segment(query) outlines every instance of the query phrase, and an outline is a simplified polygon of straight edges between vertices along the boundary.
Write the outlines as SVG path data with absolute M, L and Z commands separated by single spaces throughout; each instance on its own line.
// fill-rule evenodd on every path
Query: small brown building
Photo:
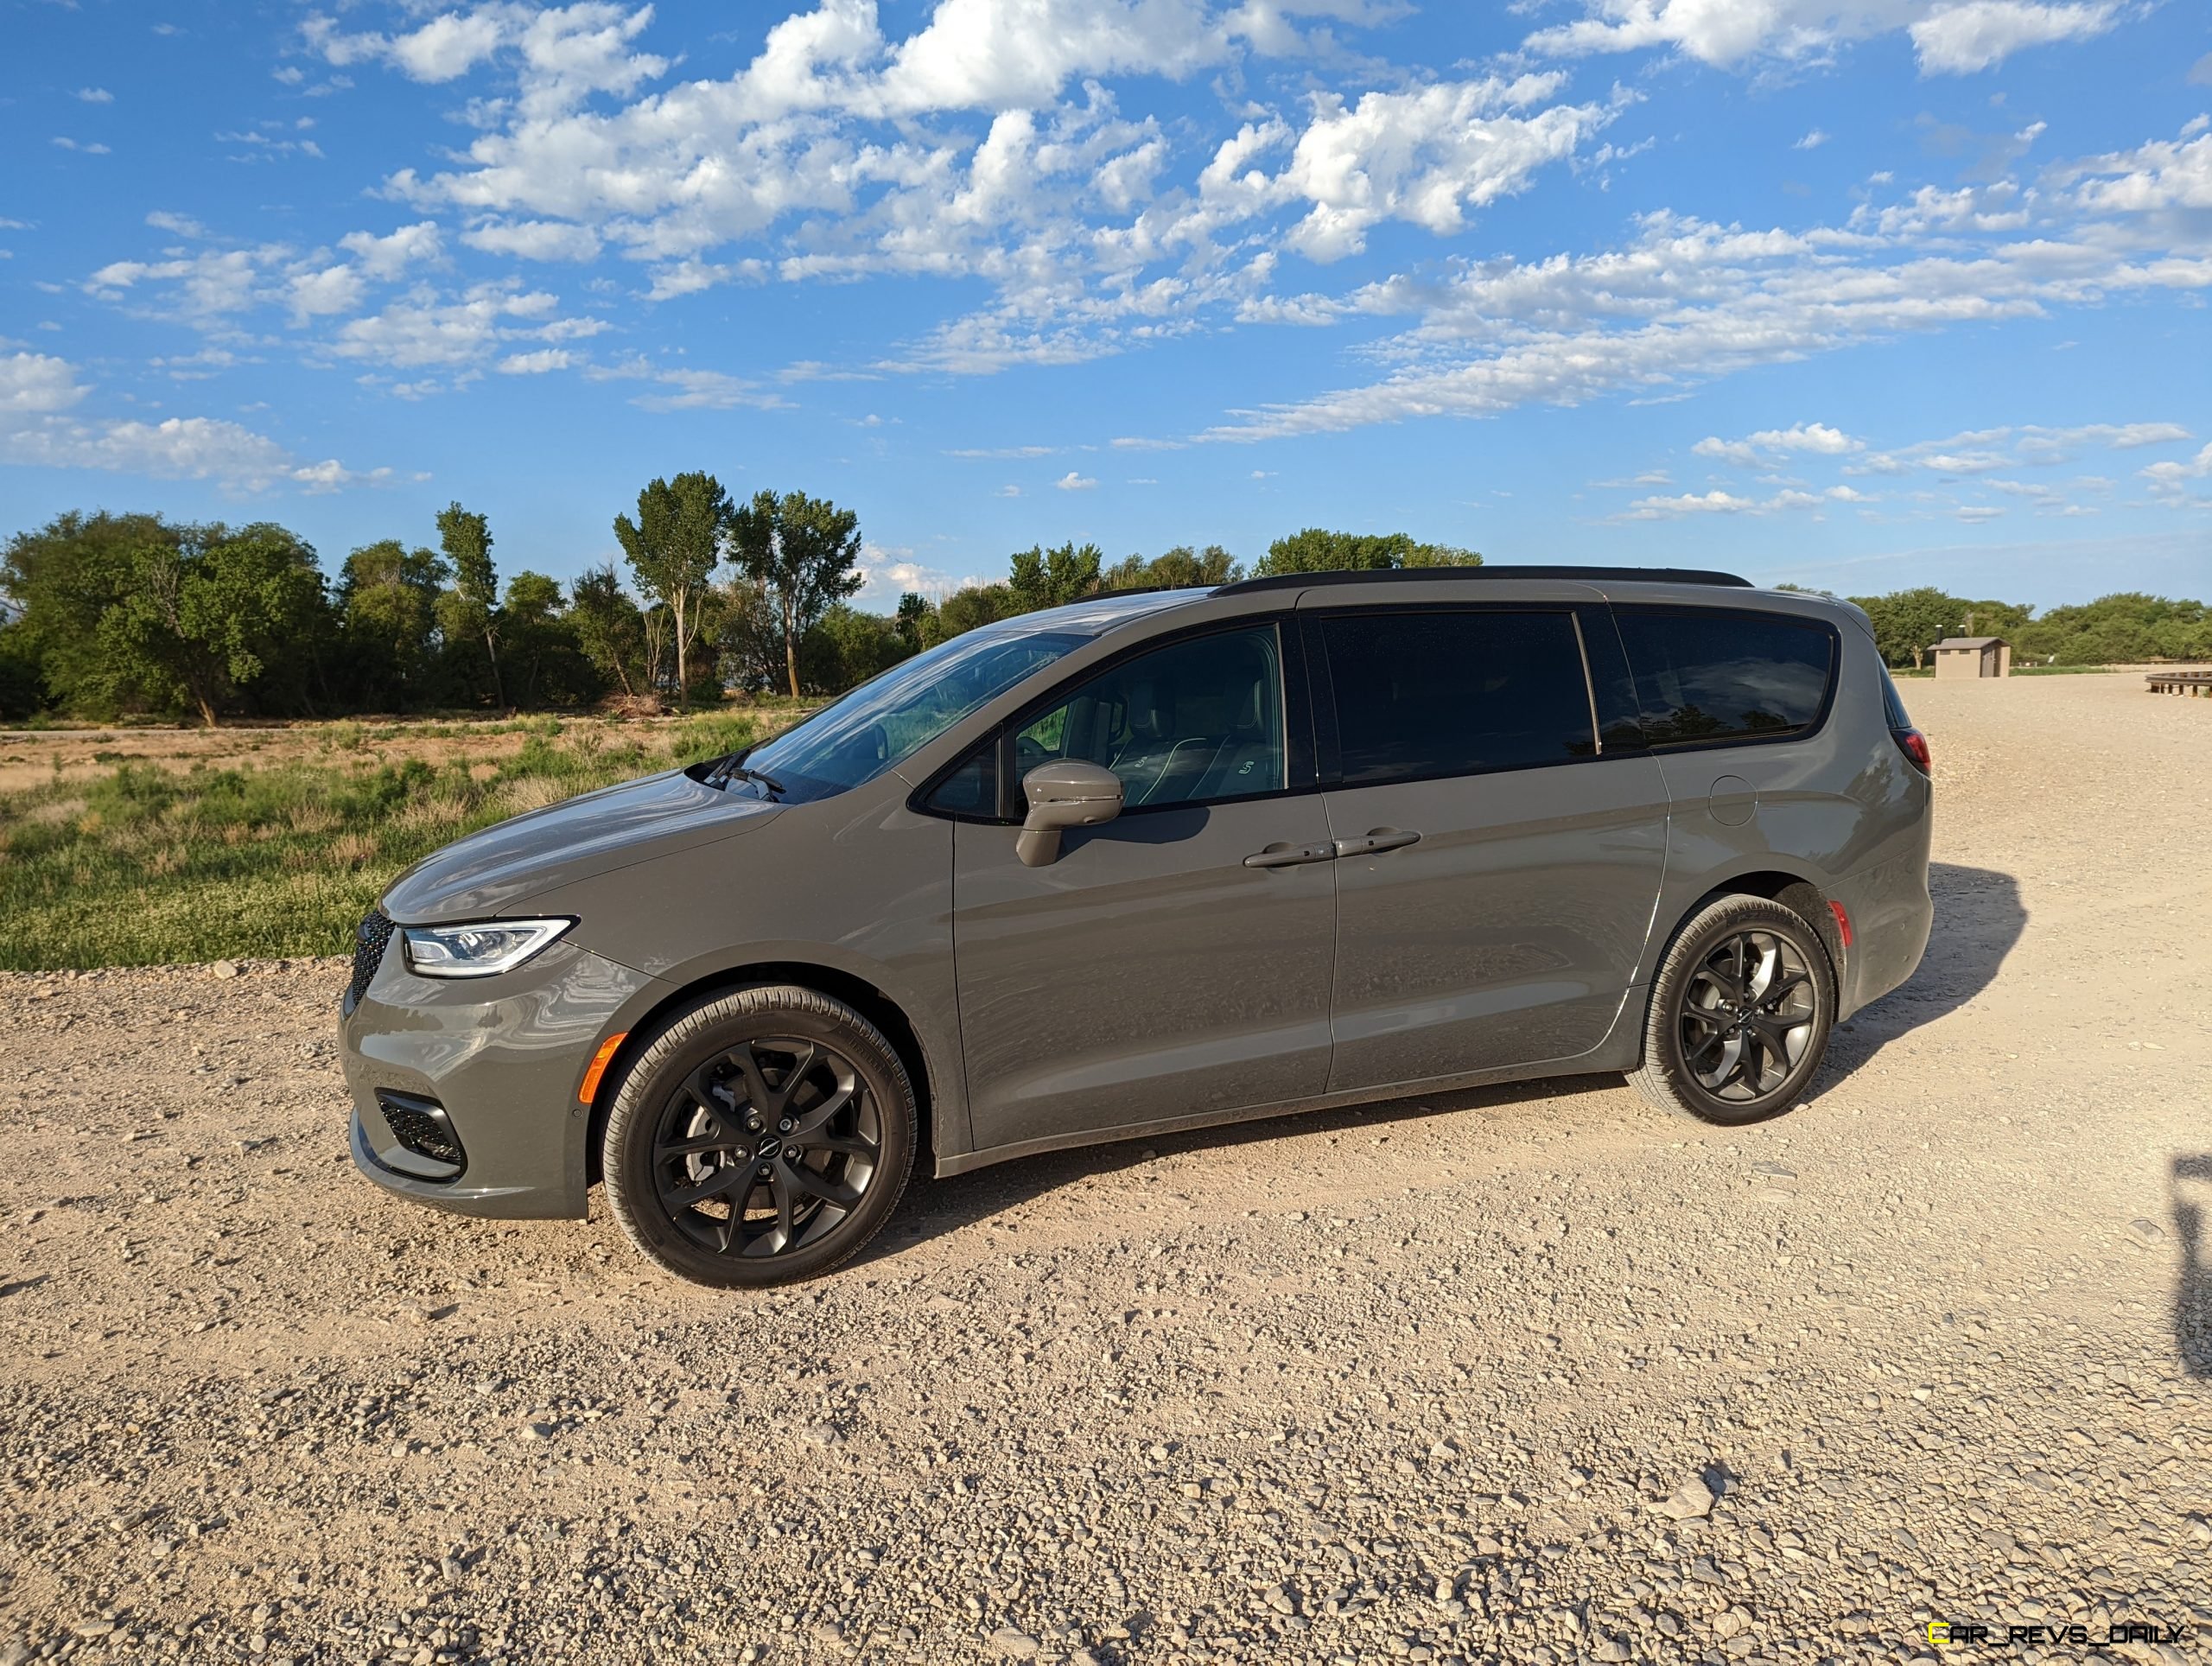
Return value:
M 1939 679 L 2003 677 L 2010 675 L 2012 652 L 2009 642 L 1998 637 L 1952 637 L 1933 645 L 1935 676 Z

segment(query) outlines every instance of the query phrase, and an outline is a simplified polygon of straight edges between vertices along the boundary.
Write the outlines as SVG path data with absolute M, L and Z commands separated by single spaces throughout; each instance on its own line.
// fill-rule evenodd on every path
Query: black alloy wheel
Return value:
M 1683 1057 L 1699 1084 L 1722 1101 L 1751 1104 L 1774 1094 L 1795 1071 L 1811 1040 L 1817 1008 L 1810 971 L 1796 946 L 1775 932 L 1747 928 L 1732 932 L 1704 953 L 1693 971 L 1680 1008 L 1680 1043 Z
M 747 989 L 713 998 L 672 1020 L 641 1052 L 616 1091 L 603 1149 L 608 1200 L 627 1234 L 645 1255 L 683 1277 L 716 1286 L 758 1286 L 814 1276 L 846 1259 L 870 1238 L 895 1205 L 912 1167 L 916 1118 L 912 1086 L 894 1050 L 861 1014 L 811 990 L 785 987 Z
M 816 1242 L 834 1230 L 859 1206 L 876 1173 L 882 1154 L 881 1121 L 853 1063 L 825 1044 L 794 1036 L 742 1040 L 693 1071 L 666 1098 L 653 1148 L 653 1172 L 662 1207 L 691 1241 L 721 1256 L 771 1256 Z
M 1808 1086 L 1825 1051 L 1834 1011 L 1834 975 L 1826 946 L 1810 923 L 1784 904 L 1751 896 L 1730 896 L 1709 905 L 1687 923 L 1665 956 L 1653 983 L 1646 1027 L 1644 1063 L 1634 1077 L 1647 1099 L 1711 1124 L 1744 1125 L 1786 1110 Z

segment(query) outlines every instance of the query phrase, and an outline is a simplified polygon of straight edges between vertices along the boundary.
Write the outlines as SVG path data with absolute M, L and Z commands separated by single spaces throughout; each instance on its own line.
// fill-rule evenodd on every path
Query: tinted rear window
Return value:
M 1810 728 L 1821 717 L 1833 674 L 1834 634 L 1822 625 L 1775 616 L 1623 609 L 1616 616 L 1633 674 L 1642 728 L 1652 745 L 1686 744 L 1731 739 L 1781 737 Z
M 1326 617 L 1320 626 L 1333 685 L 1343 783 L 1351 785 L 1432 778 L 1564 761 L 1593 751 L 1591 703 L 1573 619 L 1567 613 L 1502 612 L 1362 613 Z

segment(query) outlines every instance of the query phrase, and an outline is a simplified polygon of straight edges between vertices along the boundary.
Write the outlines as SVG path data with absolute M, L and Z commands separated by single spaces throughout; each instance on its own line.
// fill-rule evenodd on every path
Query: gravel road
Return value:
M 1844 1027 L 1810 1104 L 1766 1128 L 1726 1134 L 1666 1119 L 1608 1078 L 1440 1097 L 1033 1161 L 916 1189 L 873 1252 L 820 1285 L 761 1296 L 708 1294 L 647 1275 L 609 1224 L 467 1223 L 390 1201 L 352 1173 L 333 1047 L 335 961 L 0 978 L 0 1660 L 626 1661 L 1872 1661 L 1928 1656 L 1926 1623 L 2185 1628 L 2181 1641 L 2043 1645 L 2052 1659 L 2202 1660 L 2212 1618 L 2212 1287 L 2197 1227 L 2212 1199 L 2211 888 L 2212 703 L 2153 700 L 2126 677 L 1910 687 L 1938 760 L 1937 940 L 1914 983 Z

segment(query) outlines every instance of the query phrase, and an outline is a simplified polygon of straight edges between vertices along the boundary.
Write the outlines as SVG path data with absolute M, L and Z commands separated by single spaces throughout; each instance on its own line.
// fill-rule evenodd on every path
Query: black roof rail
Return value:
M 1560 565 L 1484 565 L 1480 566 L 1390 569 L 1284 574 L 1249 579 L 1216 588 L 1211 594 L 1221 595 L 1298 588 L 1373 582 L 1421 582 L 1440 580 L 1514 579 L 1656 582 L 1752 588 L 1751 582 L 1738 575 L 1707 569 Z

